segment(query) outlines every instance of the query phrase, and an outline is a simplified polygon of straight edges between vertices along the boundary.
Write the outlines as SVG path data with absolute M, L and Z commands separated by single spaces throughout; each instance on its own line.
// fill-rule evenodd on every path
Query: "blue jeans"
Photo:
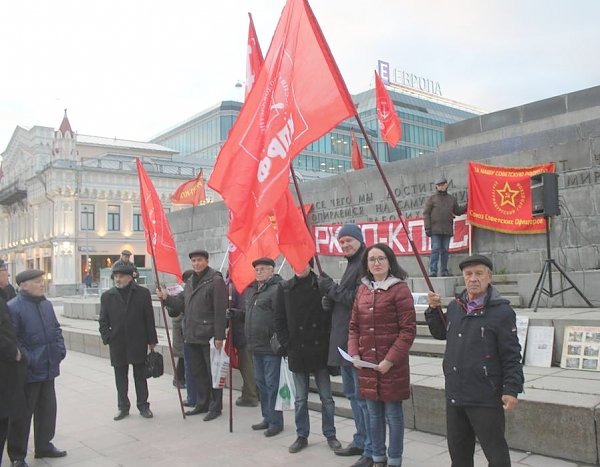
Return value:
M 404 430 L 404 423 L 402 405 L 401 401 L 388 402 L 367 400 L 367 404 L 370 418 L 373 456 L 374 462 L 386 462 L 386 422 L 389 427 L 389 447 L 387 451 L 387 460 L 388 466 L 400 466 L 402 462 Z
M 335 403 L 332 397 L 331 386 L 329 372 L 327 368 L 323 368 L 313 372 L 322 406 L 322 432 L 327 439 L 336 435 L 336 430 L 334 424 Z M 308 438 L 310 431 L 310 427 L 308 407 L 309 377 L 310 373 L 294 373 L 293 374 L 296 392 L 295 405 L 295 419 L 297 436 L 301 437 Z
M 441 274 L 448 273 L 448 253 L 451 235 L 433 234 L 431 236 L 430 274 L 436 277 L 438 270 L 438 258 L 440 261 Z
M 264 421 L 268 423 L 268 428 L 279 429 L 283 429 L 283 415 L 282 411 L 276 411 L 275 406 L 279 385 L 281 357 L 270 355 L 253 354 L 253 359 L 256 382 L 259 390 L 261 410 Z
M 184 355 L 184 365 L 186 386 L 187 398 L 187 402 L 195 406 L 197 403 L 198 397 L 196 384 L 194 379 L 192 375 L 191 366 L 191 358 L 189 348 L 189 344 L 185 343 L 183 349 Z
M 347 365 L 340 366 L 342 378 L 344 395 L 349 399 L 355 423 L 356 431 L 353 437 L 352 445 L 363 449 L 363 455 L 367 457 L 372 457 L 372 452 L 369 416 L 366 401 L 360 397 L 359 393 L 358 376 L 358 372 L 353 366 Z

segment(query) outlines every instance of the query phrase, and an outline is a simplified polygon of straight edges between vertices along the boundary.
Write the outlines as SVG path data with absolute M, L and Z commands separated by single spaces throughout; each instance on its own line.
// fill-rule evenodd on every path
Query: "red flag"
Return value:
M 505 167 L 486 165 L 473 162 L 469 162 L 468 179 L 468 220 L 471 224 L 484 229 L 514 234 L 532 234 L 545 232 L 546 226 L 544 217 L 532 217 L 531 188 L 530 177 L 545 172 L 555 172 L 555 166 L 553 162 L 541 165 L 526 167 Z
M 250 21 L 249 23 L 247 56 L 246 79 L 245 95 L 246 99 L 250 92 L 263 64 L 264 60 L 256 32 L 251 14 L 248 13 Z
M 375 72 L 376 86 L 376 105 L 381 137 L 391 146 L 395 147 L 401 138 L 402 132 L 401 123 L 390 96 L 389 95 L 377 72 Z
M 243 251 L 247 250 L 256 227 L 282 197 L 289 184 L 289 169 L 292 159 L 306 146 L 328 132 L 341 121 L 356 113 L 355 107 L 314 16 L 306 0 L 288 0 L 284 9 L 265 60 L 252 91 L 249 95 L 219 155 L 208 185 L 220 194 L 234 215 L 228 234 L 229 239 Z
M 157 193 L 140 160 L 136 159 L 137 168 L 140 186 L 140 193 L 141 209 L 147 248 L 148 253 L 153 255 L 156 270 L 162 272 L 172 274 L 178 278 L 182 277 L 175 244 L 168 221 Z
M 291 265 L 295 272 L 302 272 L 306 266 L 311 257 L 315 256 L 315 243 L 306 225 L 300 208 L 295 205 L 293 198 L 288 188 L 285 194 L 275 207 L 275 216 L 277 223 L 278 238 L 280 251 Z
M 353 169 L 358 170 L 365 168 L 364 162 L 362 158 L 361 151 L 354 133 L 352 130 L 352 151 L 351 160 Z
M 203 171 L 202 168 L 196 178 L 188 181 L 179 186 L 175 192 L 171 197 L 171 201 L 176 204 L 189 204 L 196 206 L 201 202 L 206 201 L 205 184 L 203 176 Z

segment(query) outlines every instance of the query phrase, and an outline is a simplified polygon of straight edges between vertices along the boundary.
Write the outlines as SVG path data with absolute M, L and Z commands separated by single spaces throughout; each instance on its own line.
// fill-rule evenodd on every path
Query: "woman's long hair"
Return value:
M 377 243 L 366 248 L 361 259 L 362 263 L 362 276 L 366 277 L 370 280 L 375 280 L 368 268 L 368 256 L 370 251 L 375 248 L 379 249 L 385 253 L 390 269 L 388 274 L 403 280 L 407 279 L 408 273 L 400 266 L 392 249 L 387 245 L 383 243 Z

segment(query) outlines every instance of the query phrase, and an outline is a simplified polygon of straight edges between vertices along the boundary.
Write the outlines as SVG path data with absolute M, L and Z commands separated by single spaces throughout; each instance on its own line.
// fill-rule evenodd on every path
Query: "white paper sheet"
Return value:
M 338 350 L 344 359 L 352 363 L 357 366 L 365 368 L 370 368 L 372 369 L 377 367 L 378 365 L 358 359 L 355 359 L 342 349 L 338 346 Z

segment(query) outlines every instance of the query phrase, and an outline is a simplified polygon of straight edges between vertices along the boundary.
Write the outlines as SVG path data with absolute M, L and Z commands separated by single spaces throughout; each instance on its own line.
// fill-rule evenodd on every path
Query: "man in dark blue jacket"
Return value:
M 67 356 L 62 333 L 51 302 L 44 297 L 44 271 L 30 269 L 17 274 L 16 281 L 20 288 L 19 294 L 7 304 L 15 330 L 19 349 L 27 363 L 27 372 L 25 390 L 28 409 L 21 417 L 9 419 L 8 453 L 14 467 L 27 467 L 25 460 L 32 417 L 35 425 L 35 458 L 66 456 L 66 451 L 57 449 L 51 442 L 55 434 L 57 407 L 54 380 L 59 374 L 59 364 Z
M 453 467 L 473 466 L 473 459 L 476 435 L 491 467 L 507 467 L 511 465 L 508 447 L 504 436 L 505 422 L 505 413 L 514 410 L 518 403 L 517 395 L 522 392 L 524 379 L 521 362 L 521 349 L 517 337 L 516 316 L 507 299 L 503 298 L 492 284 L 492 261 L 483 255 L 473 255 L 462 261 L 459 266 L 463 273 L 466 289 L 457 299 L 450 303 L 444 315 L 441 310 L 440 296 L 432 292 L 428 294 L 429 309 L 424 313 L 433 337 L 447 341 L 443 365 L 445 380 L 447 423 L 447 440 Z

